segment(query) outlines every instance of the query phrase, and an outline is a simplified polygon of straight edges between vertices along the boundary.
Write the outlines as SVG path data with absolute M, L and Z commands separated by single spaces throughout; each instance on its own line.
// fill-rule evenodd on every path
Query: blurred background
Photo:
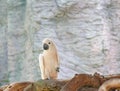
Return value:
M 42 53 L 42 40 L 47 37 L 53 39 L 57 46 L 58 52 L 60 59 L 60 71 L 58 79 L 68 79 L 73 77 L 77 73 L 83 73 L 94 74 L 94 71 L 104 75 L 115 74 L 120 74 L 120 0 L 0 0 L 0 85 L 1 85 L 13 82 L 26 81 L 36 81 L 41 78 L 39 66 L 38 59 L 39 54 Z

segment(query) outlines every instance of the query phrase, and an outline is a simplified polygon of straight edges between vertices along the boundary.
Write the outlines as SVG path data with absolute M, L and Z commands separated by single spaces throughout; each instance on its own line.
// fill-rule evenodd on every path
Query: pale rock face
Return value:
M 29 80 L 35 81 L 41 78 L 40 73 L 38 62 L 38 56 L 42 51 L 42 40 L 47 37 L 53 39 L 56 44 L 60 58 L 60 71 L 58 79 L 68 79 L 74 76 L 74 74 L 81 73 L 88 73 L 93 74 L 94 72 L 98 72 L 102 74 L 112 74 L 119 73 L 120 71 L 120 31 L 120 2 L 119 0 L 21 0 L 8 0 L 6 3 L 6 0 L 0 0 L 0 8 L 2 8 L 0 11 L 0 26 L 0 70 L 1 76 L 0 74 L 0 79 L 7 79 L 11 82 Z

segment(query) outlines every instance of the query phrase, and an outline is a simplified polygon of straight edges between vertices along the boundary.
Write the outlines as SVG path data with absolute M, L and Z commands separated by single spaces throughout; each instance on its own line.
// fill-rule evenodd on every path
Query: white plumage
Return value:
M 41 75 L 42 79 L 56 79 L 58 75 L 59 69 L 59 59 L 56 47 L 52 40 L 48 38 L 47 38 L 43 40 L 43 47 L 44 51 L 43 49 L 43 54 L 40 54 L 39 57 L 39 64 L 41 72 Z

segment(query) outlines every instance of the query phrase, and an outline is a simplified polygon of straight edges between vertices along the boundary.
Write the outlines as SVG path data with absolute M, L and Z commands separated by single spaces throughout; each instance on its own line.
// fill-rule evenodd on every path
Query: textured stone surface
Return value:
M 8 53 L 7 46 L 7 38 L 6 34 L 7 28 L 7 8 L 6 1 L 5 0 L 1 0 L 0 3 L 0 9 L 1 7 L 0 12 L 0 86 L 2 82 L 6 83 L 8 79 L 7 77 L 9 77 L 7 75 L 8 69 L 7 65 L 8 67 L 8 58 L 7 51 Z
M 61 67 L 59 75 L 59 79 L 68 79 L 72 77 L 77 73 L 91 73 L 98 72 L 104 74 L 112 74 L 120 72 L 120 32 L 120 1 L 118 0 L 0 0 L 0 8 L 2 8 L 0 11 L 0 26 L 0 74 L 1 72 L 0 80 L 5 78 L 7 74 L 10 82 L 27 80 L 36 80 L 40 79 L 40 72 L 38 62 L 38 56 L 42 51 L 42 47 L 41 42 L 44 38 L 48 37 L 54 40 L 57 46 L 58 52 L 60 56 L 60 62 Z

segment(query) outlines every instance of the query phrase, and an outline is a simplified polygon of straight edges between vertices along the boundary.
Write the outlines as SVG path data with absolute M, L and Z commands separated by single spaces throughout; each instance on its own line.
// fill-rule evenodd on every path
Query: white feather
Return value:
M 44 66 L 45 68 L 44 63 L 44 57 L 41 53 L 39 56 L 39 64 L 41 71 L 41 76 L 43 80 L 44 78 L 45 73 L 45 69 Z

